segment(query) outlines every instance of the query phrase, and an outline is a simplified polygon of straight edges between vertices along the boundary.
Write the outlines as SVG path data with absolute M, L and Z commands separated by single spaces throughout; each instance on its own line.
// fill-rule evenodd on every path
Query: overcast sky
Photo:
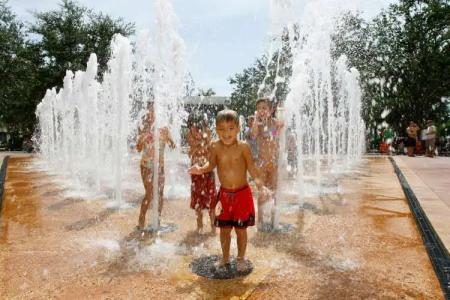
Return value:
M 267 45 L 267 36 L 269 17 L 269 0 L 172 0 L 173 7 L 180 21 L 180 32 L 185 41 L 188 51 L 188 64 L 197 86 L 204 89 L 211 88 L 219 95 L 228 96 L 231 91 L 231 87 L 228 83 L 228 78 L 253 63 L 255 59 L 263 54 Z M 114 17 L 121 17 L 127 22 L 135 22 L 137 30 L 152 27 L 154 20 L 154 5 L 153 0 L 79 0 L 78 2 L 89 8 L 103 12 Z M 46 11 L 56 9 L 61 0 L 9 0 L 9 5 L 17 16 L 23 21 L 33 21 L 31 11 Z M 395 0 L 356 0 L 344 2 L 355 4 L 364 14 L 368 18 L 372 17 Z M 305 0 L 294 0 L 300 9 Z

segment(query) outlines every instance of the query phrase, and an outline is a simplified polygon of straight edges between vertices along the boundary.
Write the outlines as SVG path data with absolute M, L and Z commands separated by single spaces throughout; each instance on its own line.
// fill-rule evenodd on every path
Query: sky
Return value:
M 228 84 L 228 79 L 245 68 L 252 65 L 256 58 L 264 54 L 268 46 L 269 10 L 269 0 L 172 0 L 172 4 L 180 23 L 180 33 L 186 43 L 188 67 L 198 88 L 206 89 L 211 88 L 220 96 L 229 96 L 233 88 Z M 136 26 L 136 31 L 154 27 L 154 0 L 78 0 L 79 3 L 98 12 L 102 12 L 116 18 L 121 17 L 127 22 L 133 22 Z M 32 11 L 45 11 L 57 9 L 61 0 L 9 0 L 8 4 L 20 20 L 33 22 Z M 382 8 L 386 7 L 395 0 L 363 0 L 341 1 L 359 8 L 367 19 L 376 15 Z M 307 0 L 293 0 L 299 9 L 297 14 L 301 15 L 301 8 Z

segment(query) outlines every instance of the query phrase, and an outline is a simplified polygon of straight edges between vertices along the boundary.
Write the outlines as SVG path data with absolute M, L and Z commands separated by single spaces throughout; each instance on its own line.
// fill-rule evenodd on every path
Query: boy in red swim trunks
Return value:
M 203 231 L 203 210 L 208 209 L 211 222 L 211 233 L 215 233 L 214 218 L 215 218 L 214 211 L 211 206 L 215 199 L 216 192 L 214 171 L 213 171 L 199 175 L 191 175 L 191 198 L 190 207 L 196 211 L 197 217 L 197 232 L 200 233 Z M 203 166 L 207 163 L 210 151 L 211 133 L 207 125 L 207 122 L 203 116 L 197 116 L 192 114 L 188 120 L 188 128 L 187 141 L 190 147 L 188 153 L 191 160 L 191 166 L 196 165 Z
M 223 258 L 219 267 L 229 264 L 231 233 L 234 226 L 237 237 L 237 246 L 238 250 L 237 261 L 237 268 L 239 272 L 244 271 L 247 265 L 245 261 L 245 255 L 247 243 L 247 226 L 253 226 L 255 223 L 255 214 L 252 193 L 247 181 L 247 170 L 254 179 L 259 189 L 261 188 L 261 182 L 259 179 L 259 172 L 253 160 L 250 147 L 246 142 L 240 141 L 236 138 L 240 130 L 239 125 L 238 115 L 235 111 L 229 110 L 221 110 L 216 117 L 216 129 L 219 139 L 211 143 L 210 155 L 207 164 L 202 167 L 195 165 L 188 170 L 192 174 L 202 174 L 210 172 L 217 167 L 218 176 L 221 186 L 218 196 L 221 207 L 220 213 L 215 220 L 215 225 L 220 228 L 220 236 Z M 214 203 L 213 207 L 218 203 Z

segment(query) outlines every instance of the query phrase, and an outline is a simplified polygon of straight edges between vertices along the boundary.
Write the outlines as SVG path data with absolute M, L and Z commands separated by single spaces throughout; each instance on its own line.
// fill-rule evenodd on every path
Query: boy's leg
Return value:
M 197 220 L 197 232 L 201 233 L 200 232 L 203 228 L 203 216 L 201 208 L 197 208 L 196 210 Z
M 232 228 L 221 227 L 220 230 L 220 238 L 222 251 L 223 257 L 221 265 L 228 264 L 229 262 L 230 251 L 231 233 Z
M 237 270 L 238 272 L 242 272 L 246 270 L 247 266 L 246 262 L 245 261 L 245 257 L 247 241 L 247 232 L 246 228 L 235 228 L 236 233 L 237 237 L 237 245 L 238 249 L 237 262 Z
M 247 229 L 245 228 L 235 228 L 236 233 L 237 237 L 237 244 L 238 252 L 237 259 L 239 260 L 243 260 L 245 257 L 247 241 Z
M 213 209 L 209 209 L 209 213 L 211 229 L 211 233 L 216 233 L 216 228 L 214 222 L 215 224 L 215 210 Z

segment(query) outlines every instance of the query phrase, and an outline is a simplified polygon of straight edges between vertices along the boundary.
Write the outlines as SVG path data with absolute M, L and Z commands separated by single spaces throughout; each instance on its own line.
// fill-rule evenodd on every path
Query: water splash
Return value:
M 279 82 L 285 82 L 286 78 L 279 75 L 281 67 L 279 61 L 284 43 L 289 51 L 283 55 L 292 55 L 291 69 L 292 73 L 288 83 L 288 93 L 283 107 L 288 109 L 278 109 L 277 117 L 285 121 L 285 126 L 294 132 L 297 159 L 296 182 L 294 186 L 297 191 L 300 206 L 303 205 L 307 187 L 305 177 L 314 178 L 316 191 L 320 193 L 322 183 L 336 176 L 334 170 L 346 171 L 359 160 L 364 150 L 364 124 L 361 118 L 361 91 L 359 81 L 359 72 L 354 68 L 349 68 L 347 59 L 344 55 L 336 59 L 332 55 L 332 36 L 335 32 L 337 19 L 344 11 L 356 9 L 339 2 L 327 0 L 307 1 L 302 10 L 301 18 L 297 19 L 293 14 L 295 10 L 292 0 L 272 0 L 271 5 L 271 21 L 269 37 L 270 41 L 267 53 L 268 60 L 266 68 L 266 76 L 260 86 L 259 96 L 276 97 Z M 280 151 L 278 169 L 278 188 L 275 198 L 280 199 L 283 184 L 286 178 L 287 162 L 285 133 L 280 132 Z M 278 224 L 276 199 L 271 222 L 275 230 Z M 275 83 L 271 86 L 265 82 L 275 74 Z
M 169 1 L 160 0 L 155 2 L 157 25 L 155 31 L 144 30 L 138 34 L 134 50 L 130 40 L 120 35 L 115 35 L 111 43 L 111 58 L 108 63 L 108 69 L 103 75 L 103 82 L 97 78 L 97 58 L 95 54 L 91 54 L 85 71 L 66 71 L 63 88 L 58 91 L 54 88 L 48 91 L 37 108 L 36 113 L 39 124 L 36 139 L 41 157 L 48 163 L 48 169 L 56 170 L 80 190 L 89 190 L 94 195 L 104 193 L 106 189 L 113 190 L 112 197 L 116 206 L 126 206 L 123 197 L 126 181 L 137 176 L 130 176 L 139 170 L 136 164 L 138 156 L 134 149 L 134 142 L 149 101 L 154 101 L 156 119 L 154 129 L 167 126 L 176 144 L 180 146 L 181 136 L 181 127 L 186 116 L 182 107 L 183 85 L 186 72 L 184 41 L 178 33 L 177 20 Z M 180 162 L 169 158 L 166 169 L 174 172 L 180 169 Z M 155 149 L 159 149 L 158 129 L 155 133 Z M 155 155 L 155 173 L 158 169 L 158 155 Z M 157 213 L 152 220 L 155 226 L 159 222 Z M 188 176 L 180 178 L 189 186 Z M 175 157 L 181 157 L 181 150 L 179 146 Z M 158 203 L 156 194 L 153 203 Z M 151 211 L 158 211 L 157 207 Z

